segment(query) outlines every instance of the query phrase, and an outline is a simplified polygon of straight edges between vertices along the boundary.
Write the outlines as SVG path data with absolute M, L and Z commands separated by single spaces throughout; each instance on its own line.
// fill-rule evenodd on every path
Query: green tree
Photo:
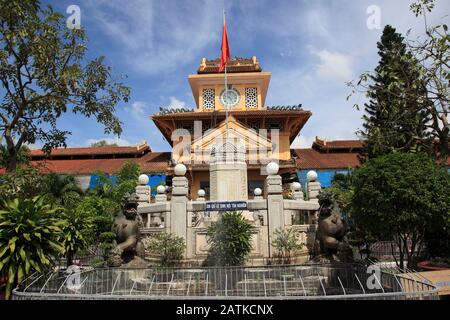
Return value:
M 127 161 L 121 168 L 117 175 L 118 177 L 118 184 L 122 183 L 123 182 L 131 180 L 131 181 L 135 181 L 137 185 L 138 178 L 140 174 L 140 167 L 136 162 L 132 161 Z
M 278 254 L 277 254 L 279 258 L 283 264 L 290 264 L 292 254 L 299 250 L 303 248 L 303 244 L 299 243 L 297 238 L 293 229 L 276 229 L 274 233 L 274 238 L 272 242 L 272 246 L 277 250 Z
M 60 255 L 64 253 L 64 248 L 60 240 L 64 223 L 60 216 L 62 208 L 49 205 L 44 203 L 44 198 L 38 196 L 31 199 L 26 199 L 2 200 L 0 214 L 0 273 L 6 274 L 8 278 L 6 290 L 6 297 L 9 298 L 12 288 L 23 280 L 31 272 L 42 272 L 53 264 Z
M 359 84 L 363 88 L 369 100 L 365 105 L 365 113 L 363 117 L 363 130 L 358 131 L 365 143 L 365 153 L 370 159 L 393 151 L 407 151 L 424 149 L 422 144 L 427 144 L 429 150 L 430 140 L 425 124 L 429 121 L 429 114 L 426 110 L 426 105 L 431 103 L 426 96 L 426 91 L 420 84 L 421 66 L 408 49 L 404 39 L 392 26 L 386 25 L 380 40 L 377 45 L 380 58 L 379 64 L 375 69 L 374 73 L 367 73 L 362 75 Z
M 48 153 L 52 148 L 65 145 L 68 132 L 57 127 L 57 119 L 68 111 L 88 117 L 93 117 L 104 126 L 105 133 L 121 134 L 121 121 L 114 114 L 116 104 L 122 101 L 128 101 L 130 90 L 119 81 L 113 80 L 111 76 L 111 68 L 105 65 L 103 56 L 89 61 L 85 58 L 87 50 L 87 41 L 86 32 L 82 29 L 70 29 L 66 27 L 65 17 L 50 7 L 41 8 L 38 0 L 0 0 L 0 80 L 4 94 L 0 107 L 0 131 L 5 140 L 8 153 L 7 171 L 11 172 L 16 169 L 19 150 L 26 143 L 32 144 L 39 140 L 43 142 L 43 150 Z
M 425 105 L 426 110 L 431 116 L 431 121 L 426 124 L 434 140 L 434 156 L 443 164 L 445 164 L 449 155 L 450 136 L 449 115 L 450 95 L 449 91 L 450 75 L 450 35 L 446 23 L 428 27 L 426 13 L 433 11 L 435 0 L 419 0 L 410 5 L 410 9 L 416 17 L 421 16 L 424 22 L 425 35 L 422 36 L 408 42 L 410 50 L 414 54 L 414 58 L 420 62 L 422 68 L 421 71 L 420 86 L 426 91 L 427 99 L 432 103 Z
M 370 100 L 365 118 L 366 127 L 359 133 L 369 139 L 367 149 L 370 158 L 372 152 L 374 156 L 394 150 L 422 149 L 433 155 L 440 163 L 445 164 L 450 153 L 449 149 L 450 141 L 449 111 L 450 53 L 450 36 L 447 25 L 443 23 L 435 26 L 428 26 L 426 14 L 434 9 L 435 0 L 418 0 L 411 4 L 410 9 L 416 17 L 420 16 L 424 19 L 425 33 L 415 39 L 404 42 L 402 37 L 392 35 L 398 44 L 401 39 L 403 44 L 391 47 L 389 51 L 394 61 L 393 66 L 402 66 L 398 69 L 389 68 L 383 73 L 364 73 L 360 78 L 357 84 L 349 83 L 353 90 L 349 97 L 357 91 L 366 93 Z M 371 107 L 372 102 L 383 99 L 383 95 L 377 96 L 376 83 L 381 84 L 381 92 L 389 93 L 387 97 L 392 97 L 394 109 L 392 114 L 377 114 L 375 109 Z M 403 125 L 405 119 L 414 119 L 415 115 L 419 121 L 415 127 L 413 121 Z M 381 124 L 387 122 L 389 126 L 383 126 L 372 121 L 372 117 L 378 118 L 382 120 Z M 382 76 L 390 80 L 384 84 L 375 81 Z M 383 58 L 378 67 L 382 67 Z M 354 106 L 359 109 L 358 103 Z
M 333 192 L 335 198 L 339 206 L 345 213 L 350 214 L 351 208 L 351 198 L 353 194 L 352 181 L 352 172 L 348 172 L 347 174 L 338 173 L 333 176 L 331 183 L 331 188 Z
M 73 265 L 73 258 L 76 253 L 88 247 L 89 244 L 88 239 L 88 234 L 93 226 L 92 218 L 84 212 L 80 212 L 76 210 L 70 209 L 66 209 L 60 218 L 64 220 L 64 224 L 62 228 L 62 233 L 60 241 L 62 244 L 67 261 L 67 266 Z
M 78 202 L 81 199 L 82 191 L 79 187 L 73 175 L 62 175 L 53 173 L 49 173 L 44 176 L 46 187 L 45 193 L 50 200 L 67 208 L 73 208 Z
M 99 196 L 109 198 L 119 203 L 121 202 L 122 198 L 125 193 L 133 193 L 138 183 L 138 179 L 140 171 L 139 165 L 132 161 L 127 161 L 122 167 L 118 173 L 115 181 L 110 178 L 105 172 L 98 171 L 93 174 L 98 177 L 98 181 L 97 185 L 93 191 Z
M 6 145 L 2 144 L 0 144 L 0 168 L 6 168 L 8 167 L 9 159 L 9 155 L 8 150 Z M 30 159 L 29 156 L 29 150 L 27 146 L 22 146 L 19 150 L 17 156 L 17 163 L 20 164 L 28 164 Z
M 40 194 L 47 189 L 47 186 L 45 178 L 40 172 L 41 166 L 24 165 L 17 168 L 15 172 L 6 173 L 0 177 L 0 195 L 6 199 L 23 198 L 31 198 Z
M 160 265 L 163 267 L 169 267 L 177 265 L 183 257 L 186 247 L 185 242 L 183 238 L 171 233 L 162 232 L 144 240 L 144 246 L 151 254 L 155 254 L 159 256 L 160 260 Z
M 98 141 L 90 144 L 92 145 L 89 146 L 94 147 L 116 147 L 119 145 L 116 143 L 109 143 L 105 140 L 100 140 Z
M 207 231 L 207 240 L 210 245 L 210 255 L 216 265 L 223 266 L 233 266 L 242 265 L 249 254 L 252 247 L 251 243 L 252 227 L 244 218 L 241 212 L 225 212 L 218 221 L 212 223 L 212 224 Z
M 113 219 L 116 214 L 119 210 L 119 204 L 112 200 L 107 198 L 103 198 L 93 195 L 88 195 L 83 198 L 74 209 L 76 215 L 80 216 L 89 221 L 91 225 L 84 236 L 90 249 L 92 249 L 92 254 L 96 254 L 99 248 L 106 251 L 112 248 L 112 243 L 115 238 L 115 234 L 111 231 Z
M 355 223 L 378 238 L 385 239 L 393 239 L 397 244 L 400 251 L 400 259 L 396 262 L 403 269 L 405 257 L 409 268 L 413 266 L 415 257 L 419 255 L 426 232 L 448 225 L 450 210 L 450 176 L 445 168 L 437 166 L 433 160 L 420 153 L 394 153 L 377 158 L 369 160 L 354 173 L 353 179 L 354 195 L 352 199 L 352 217 Z M 409 240 L 412 246 L 407 245 Z

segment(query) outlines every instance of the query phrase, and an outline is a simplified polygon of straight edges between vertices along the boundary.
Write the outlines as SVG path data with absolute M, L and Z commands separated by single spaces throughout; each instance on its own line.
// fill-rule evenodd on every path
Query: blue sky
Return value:
M 179 106 L 194 107 L 194 102 L 187 79 L 188 74 L 195 73 L 202 57 L 215 58 L 219 56 L 222 27 L 222 8 L 226 10 L 231 56 L 248 57 L 256 55 L 264 70 L 272 73 L 266 105 L 283 105 L 300 104 L 314 113 L 291 147 L 308 147 L 316 135 L 329 139 L 355 139 L 354 133 L 361 125 L 361 113 L 352 107 L 355 102 L 364 102 L 364 96 L 356 96 L 349 101 L 345 100 L 350 91 L 344 82 L 356 79 L 360 73 L 374 68 L 378 61 L 376 44 L 383 29 L 368 29 L 366 23 L 369 15 L 366 11 L 371 4 L 380 7 L 381 26 L 391 24 L 404 34 L 410 28 L 412 38 L 424 32 L 423 20 L 408 12 L 410 0 L 390 0 L 268 1 L 244 0 L 234 1 L 206 0 L 202 1 L 98 0 L 63 0 L 58 1 L 44 1 L 65 14 L 68 5 L 75 4 L 81 8 L 81 24 L 87 30 L 89 38 L 88 51 L 89 57 L 104 55 L 115 76 L 128 75 L 126 83 L 132 90 L 130 102 L 117 105 L 117 113 L 123 122 L 123 133 L 120 138 L 104 135 L 102 127 L 94 120 L 68 114 L 61 118 L 58 123 L 61 128 L 73 132 L 68 141 L 68 146 L 85 146 L 96 140 L 105 139 L 124 145 L 135 144 L 146 140 L 154 151 L 168 151 L 170 147 L 149 118 L 161 106 Z M 444 21 L 449 22 L 450 2 L 441 0 L 428 18 L 430 24 Z

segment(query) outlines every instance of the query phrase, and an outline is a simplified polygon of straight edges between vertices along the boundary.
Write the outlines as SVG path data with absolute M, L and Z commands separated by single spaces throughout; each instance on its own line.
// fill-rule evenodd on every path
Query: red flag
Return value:
M 230 59 L 230 53 L 227 34 L 225 18 L 224 17 L 223 33 L 222 37 L 221 54 L 220 60 L 219 71 L 220 72 L 224 71 L 225 67 L 227 63 Z

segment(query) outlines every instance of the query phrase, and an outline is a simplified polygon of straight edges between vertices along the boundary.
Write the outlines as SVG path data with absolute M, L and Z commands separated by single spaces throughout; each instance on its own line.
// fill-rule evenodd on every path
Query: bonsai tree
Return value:
M 298 250 L 302 249 L 303 244 L 299 243 L 296 237 L 295 233 L 293 229 L 276 229 L 274 233 L 274 239 L 272 242 L 272 246 L 277 250 L 278 256 L 283 264 L 289 264 L 291 261 L 291 255 Z
M 400 268 L 404 267 L 405 257 L 408 267 L 413 267 L 414 259 L 420 253 L 425 235 L 427 231 L 445 227 L 448 223 L 450 212 L 450 176 L 445 168 L 439 166 L 424 154 L 416 153 L 394 153 L 370 160 L 355 172 L 353 179 L 354 193 L 352 200 L 352 217 L 357 225 L 379 238 L 392 239 L 397 243 L 400 253 L 399 261 L 395 260 Z
M 184 239 L 181 237 L 175 235 L 175 234 L 163 232 L 164 233 L 159 233 L 150 238 L 145 239 L 144 243 L 144 247 L 151 253 L 158 255 L 160 259 L 160 265 L 163 267 L 168 267 L 172 266 L 177 265 L 182 258 L 186 248 Z
M 4 274 L 7 276 L 6 297 L 8 299 L 13 288 L 32 272 L 43 272 L 46 268 L 50 267 L 59 256 L 64 253 L 64 248 L 61 241 L 62 231 L 64 224 L 64 220 L 60 219 L 61 207 L 53 207 L 44 203 L 44 197 L 37 196 L 31 199 L 26 199 L 2 200 L 0 215 L 0 274 Z
M 242 265 L 252 249 L 251 243 L 252 227 L 242 216 L 242 212 L 225 212 L 217 222 L 212 223 L 207 232 L 207 240 L 210 245 L 210 254 L 215 265 L 224 266 L 235 266 Z

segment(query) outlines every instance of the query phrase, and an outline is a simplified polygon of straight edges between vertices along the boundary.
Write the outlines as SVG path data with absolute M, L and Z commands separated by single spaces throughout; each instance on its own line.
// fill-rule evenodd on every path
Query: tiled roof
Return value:
M 298 104 L 300 105 L 284 106 L 266 106 L 267 110 L 275 110 L 288 111 L 293 110 L 291 111 L 296 111 L 303 110 L 302 108 L 302 104 Z
M 171 159 L 171 152 L 151 152 L 142 157 L 137 160 L 140 165 L 142 171 L 145 172 L 165 172 L 167 169 L 169 160 Z
M 111 174 L 118 172 L 123 165 L 129 160 L 136 161 L 135 157 L 130 159 L 124 158 L 126 159 L 91 159 L 69 160 L 47 160 L 33 161 L 32 164 L 41 164 L 45 166 L 49 171 L 60 174 L 84 174 L 88 175 L 93 173 L 98 170 L 106 173 Z
M 315 149 L 310 148 L 306 149 L 294 149 L 295 152 L 298 158 L 296 162 L 299 169 L 341 169 L 354 168 L 360 165 L 359 158 L 358 159 L 359 153 L 355 152 L 351 152 L 329 153 L 321 152 Z
M 256 57 L 248 58 L 242 58 L 236 57 L 231 59 L 227 64 L 227 73 L 253 72 L 261 72 L 262 69 L 257 60 Z M 200 66 L 197 72 L 199 74 L 210 74 L 219 73 L 219 67 L 220 59 L 208 60 L 204 57 L 201 62 Z
M 268 116 L 274 116 L 278 115 L 280 116 L 305 114 L 303 115 L 311 115 L 310 111 L 303 110 L 302 108 L 294 107 L 290 109 L 279 109 L 271 107 L 266 109 L 244 110 L 229 110 L 228 114 L 238 117 L 242 116 L 249 117 L 257 117 L 265 115 Z M 201 117 L 211 118 L 212 111 L 200 111 L 196 112 L 191 110 L 191 111 L 168 113 L 163 114 L 157 113 L 152 115 L 152 118 L 163 118 L 167 115 L 167 118 L 178 118 L 182 119 L 191 117 L 197 119 Z M 227 110 L 216 110 L 216 115 L 225 115 Z
M 143 144 L 135 146 L 113 146 L 95 147 L 57 148 L 52 150 L 50 156 L 84 156 L 107 155 L 130 154 L 137 155 L 142 154 L 151 150 L 147 143 L 143 143 Z M 34 149 L 30 151 L 30 155 L 33 159 L 33 157 L 45 156 L 44 152 L 39 149 Z
M 37 165 L 42 165 L 42 171 L 48 171 L 60 174 L 88 175 L 93 173 L 98 170 L 111 174 L 117 173 L 127 161 L 133 161 L 140 165 L 141 171 L 145 173 L 162 173 L 166 172 L 169 161 L 171 157 L 171 152 L 149 152 L 142 156 L 137 158 L 133 157 L 116 159 L 77 159 L 69 160 L 71 159 L 37 160 L 32 160 L 32 164 Z M 4 168 L 0 168 L 0 173 L 4 173 Z
M 362 141 L 358 140 L 331 140 L 329 141 L 316 137 L 316 139 L 313 143 L 313 147 L 314 147 L 325 150 L 328 149 L 360 149 L 364 146 L 363 145 Z
M 155 115 L 164 115 L 168 114 L 179 113 L 194 112 L 194 110 L 193 109 L 183 108 L 176 108 L 160 107 L 159 109 L 160 111 Z

